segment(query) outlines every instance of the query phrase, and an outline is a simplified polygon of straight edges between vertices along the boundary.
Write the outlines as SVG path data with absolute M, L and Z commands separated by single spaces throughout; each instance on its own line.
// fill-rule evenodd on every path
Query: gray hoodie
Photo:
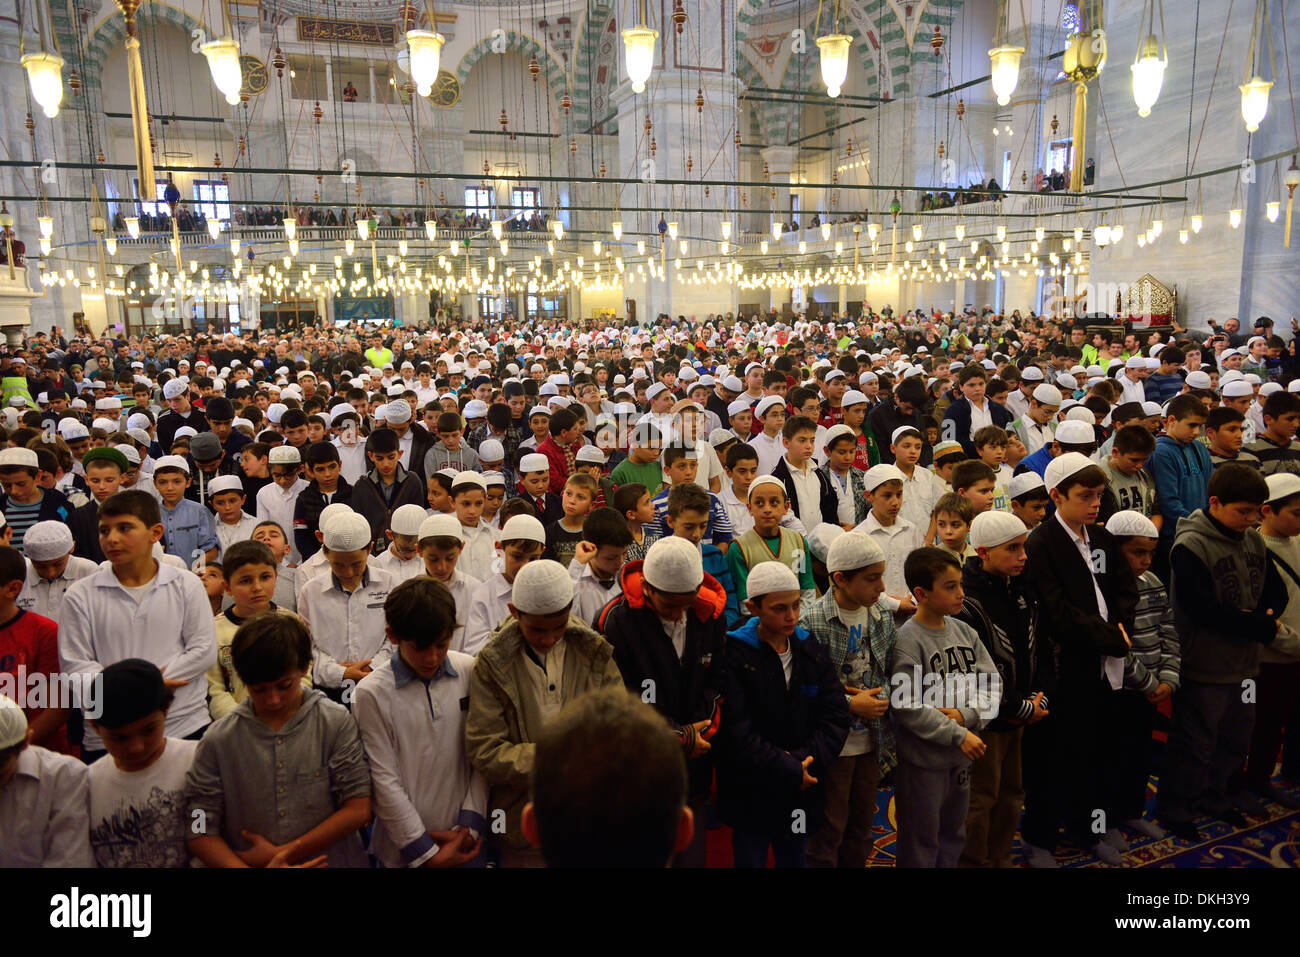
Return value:
M 890 704 L 897 731 L 899 759 L 920 767 L 936 769 L 958 767 L 969 762 L 959 749 L 967 731 L 976 731 L 997 716 L 1001 699 L 1001 679 L 995 664 L 974 630 L 963 622 L 947 616 L 942 629 L 931 629 L 912 619 L 899 628 L 893 653 Z M 965 721 L 964 727 L 937 710 L 941 707 L 959 708 Z

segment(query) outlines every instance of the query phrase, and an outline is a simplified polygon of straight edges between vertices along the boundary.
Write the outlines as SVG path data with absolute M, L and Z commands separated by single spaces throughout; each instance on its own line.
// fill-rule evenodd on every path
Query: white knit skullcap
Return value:
M 225 475 L 212 479 L 208 484 L 208 490 L 210 495 L 214 496 L 217 494 L 225 492 L 239 492 L 243 494 L 243 486 L 241 480 L 236 475 Z
M 542 453 L 527 453 L 520 460 L 520 474 L 522 475 L 530 472 L 549 471 L 550 466 L 550 462 L 546 455 Z
M 28 731 L 28 723 L 24 711 L 17 703 L 7 696 L 0 695 L 0 750 L 7 749 L 23 743 L 26 739 Z
M 32 561 L 44 562 L 57 560 L 69 554 L 74 548 L 73 536 L 68 526 L 60 522 L 47 520 L 36 523 L 29 528 L 23 540 L 23 550 L 26 557 Z
M 1032 490 L 1045 487 L 1043 478 L 1033 471 L 1029 471 L 1014 476 L 1008 485 L 1007 490 L 1008 498 L 1015 499 L 1020 497 Z
M 481 442 L 478 450 L 478 454 L 481 461 L 495 462 L 504 460 L 505 453 L 503 444 L 499 440 L 493 439 L 486 439 Z
M 1069 409 L 1063 418 L 1063 422 L 1081 422 L 1091 427 L 1095 422 L 1095 413 L 1087 407 L 1082 405 L 1077 405 Z
M 1111 535 L 1119 537 L 1143 537 L 1155 539 L 1159 538 L 1159 531 L 1151 520 L 1143 514 L 1134 510 L 1126 510 L 1115 513 L 1105 523 L 1105 528 Z
M 1049 492 L 1057 487 L 1069 477 L 1084 469 L 1097 465 L 1093 460 L 1079 452 L 1066 452 L 1055 458 L 1047 465 L 1044 477 L 1044 484 Z
M 971 525 L 970 534 L 970 543 L 973 548 L 983 547 L 992 548 L 1003 544 L 1019 536 L 1026 535 L 1028 530 L 1023 521 L 1012 513 L 999 510 L 988 510 L 977 515 Z
M 544 545 L 546 540 L 544 527 L 538 519 L 529 515 L 514 515 L 505 522 L 498 539 L 502 543 L 511 541 L 524 540 L 537 542 Z
M 1038 385 L 1033 391 L 1032 397 L 1040 403 L 1047 406 L 1054 406 L 1059 407 L 1063 400 L 1060 390 L 1055 386 L 1046 383 Z
M 824 522 L 816 525 L 808 534 L 806 538 L 808 549 L 814 558 L 821 562 L 825 563 L 830 546 L 847 532 L 841 526 Z
M 188 391 L 188 384 L 178 379 L 169 379 L 163 388 L 164 399 L 172 399 L 178 397 Z
M 346 513 L 335 516 L 323 529 L 323 545 L 332 551 L 345 552 L 354 552 L 369 548 L 372 540 L 369 521 L 363 516 L 350 510 Z
M 453 515 L 440 513 L 423 519 L 417 532 L 419 540 L 437 537 L 451 537 L 463 541 L 465 536 L 460 521 Z
M 885 555 L 880 546 L 868 535 L 858 532 L 846 532 L 833 541 L 827 553 L 825 561 L 828 572 L 853 571 L 885 561 Z
M 390 522 L 390 529 L 394 534 L 413 535 L 418 535 L 421 526 L 427 515 L 425 508 L 417 504 L 409 503 L 398 507 L 393 513 Z
M 486 489 L 486 484 L 480 472 L 469 470 L 464 471 L 458 471 L 451 479 L 451 485 L 453 489 L 461 485 L 474 485 L 481 489 Z
M 336 502 L 326 506 L 321 512 L 318 521 L 318 528 L 322 530 L 337 517 L 341 515 L 352 514 L 353 511 L 348 503 Z
M 655 589 L 667 593 L 681 594 L 693 592 L 699 588 L 704 576 L 700 549 L 684 538 L 673 536 L 655 541 L 647 553 L 643 568 L 644 579 Z
M 797 592 L 801 590 L 798 578 L 789 567 L 778 561 L 763 561 L 756 565 L 748 574 L 746 588 L 749 599 L 775 592 Z
M 149 417 L 141 413 L 133 413 L 128 416 L 126 424 L 128 429 L 143 429 L 147 430 L 152 424 Z
M 198 433 L 197 430 L 189 426 L 182 426 L 176 430 L 173 437 L 174 439 L 191 438 L 195 437 Z
M 756 478 L 751 484 L 747 492 L 747 499 L 752 497 L 760 486 L 765 485 L 772 485 L 780 489 L 783 493 L 788 495 L 788 491 L 783 481 L 775 476 L 769 475 L 763 475 Z
M 569 607 L 574 600 L 574 583 L 566 568 L 558 562 L 550 560 L 533 561 L 522 568 L 515 577 L 512 588 L 511 603 L 518 612 L 527 614 L 546 615 L 557 613 Z

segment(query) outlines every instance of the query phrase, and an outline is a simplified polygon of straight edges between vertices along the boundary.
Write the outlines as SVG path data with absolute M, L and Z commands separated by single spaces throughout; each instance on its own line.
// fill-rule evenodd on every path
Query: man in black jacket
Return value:
M 755 617 L 728 635 L 725 659 L 725 701 L 719 735 L 717 764 L 719 810 L 724 821 L 732 827 L 735 867 L 763 867 L 770 847 L 778 867 L 804 867 L 807 829 L 820 819 L 823 798 L 820 781 L 842 750 L 851 721 L 843 686 L 825 649 L 798 625 L 800 598 L 798 577 L 781 562 L 761 562 L 749 573 L 747 607 Z
M 1038 606 L 1022 580 L 1028 530 L 1020 519 L 1006 512 L 992 510 L 976 516 L 969 537 L 978 555 L 968 558 L 963 569 L 964 605 L 958 618 L 973 627 L 997 667 L 1002 681 L 1002 696 L 998 716 L 979 733 L 988 750 L 971 765 L 971 796 L 966 828 L 966 845 L 961 857 L 962 867 L 1008 867 L 1024 796 L 1022 780 L 1021 741 L 1025 727 L 1047 717 L 1047 699 L 1037 683 L 1038 661 L 1043 645 L 1036 640 Z
M 929 443 L 925 441 L 926 431 L 922 411 L 926 398 L 925 388 L 919 376 L 913 376 L 902 380 L 896 385 L 891 396 L 877 403 L 868 414 L 867 421 L 873 435 L 877 437 L 877 444 L 882 464 L 894 464 L 895 457 L 888 440 L 898 428 L 905 426 L 913 428 L 921 435 L 923 443 L 920 466 L 927 467 L 931 464 L 933 452 Z
M 688 802 L 696 819 L 696 833 L 691 845 L 673 859 L 676 867 L 705 867 L 707 826 L 704 813 L 712 782 L 711 738 L 716 730 L 721 704 L 723 654 L 726 630 L 726 592 L 716 580 L 704 573 L 699 550 L 684 538 L 669 537 L 653 544 L 645 561 L 627 564 L 621 571 L 622 595 L 610 601 L 596 618 L 596 628 L 613 644 L 615 661 L 628 689 L 649 702 L 677 734 L 687 761 L 689 780 Z
M 1057 671 L 1051 722 L 1042 724 L 1033 752 L 1035 761 L 1047 762 L 1044 778 L 1026 782 L 1026 812 L 1021 829 L 1033 865 L 1052 868 L 1059 823 L 1065 823 L 1067 837 L 1108 863 L 1118 864 L 1127 846 L 1117 828 L 1117 796 L 1108 789 L 1115 780 L 1109 730 L 1117 716 L 1116 693 L 1122 688 L 1124 663 L 1137 604 L 1136 583 L 1114 538 L 1095 523 L 1106 481 L 1103 471 L 1085 455 L 1073 451 L 1057 457 L 1048 465 L 1044 481 L 1057 512 L 1032 531 L 1026 543 L 1028 582 L 1041 607 L 1051 612 L 1040 625 L 1039 640 L 1051 641 Z

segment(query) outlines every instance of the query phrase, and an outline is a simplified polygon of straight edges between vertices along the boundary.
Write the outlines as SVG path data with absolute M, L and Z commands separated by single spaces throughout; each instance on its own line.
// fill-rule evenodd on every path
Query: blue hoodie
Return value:
M 1160 537 L 1173 539 L 1179 519 L 1187 517 L 1208 505 L 1208 485 L 1213 466 L 1208 448 L 1199 441 L 1180 443 L 1165 434 L 1157 438 L 1156 447 L 1147 467 L 1155 480 L 1160 510 L 1164 518 Z

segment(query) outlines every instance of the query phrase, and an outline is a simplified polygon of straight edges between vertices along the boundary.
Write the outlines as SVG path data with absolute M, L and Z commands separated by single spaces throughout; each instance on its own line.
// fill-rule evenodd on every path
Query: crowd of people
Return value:
M 898 867 L 1058 867 L 1065 853 L 1123 866 L 1134 839 L 1198 843 L 1212 821 L 1237 827 L 1300 804 L 1300 364 L 1266 317 L 1245 335 L 1235 317 L 1203 338 L 969 309 L 958 315 L 884 309 L 857 317 L 661 316 L 647 325 L 592 320 L 468 327 L 442 315 L 417 327 L 304 328 L 291 335 L 102 337 L 51 330 L 0 356 L 0 866 L 210 867 L 761 866 L 859 868 L 880 857 L 872 831 L 881 788 L 892 787 Z M 707 841 L 716 827 L 729 828 L 730 861 Z

